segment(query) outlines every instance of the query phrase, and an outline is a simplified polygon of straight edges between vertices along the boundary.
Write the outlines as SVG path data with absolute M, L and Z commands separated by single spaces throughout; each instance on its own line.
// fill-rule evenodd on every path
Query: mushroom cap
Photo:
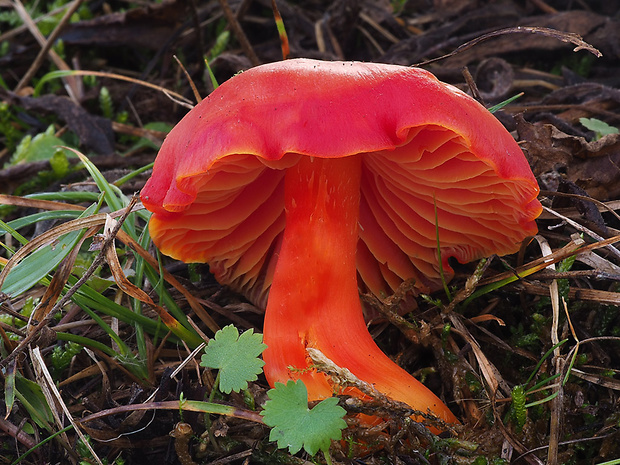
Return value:
M 141 192 L 142 203 L 153 213 L 149 228 L 154 241 L 163 253 L 186 262 L 206 262 L 218 280 L 245 294 L 252 301 L 264 308 L 285 223 L 284 200 L 284 172 L 303 156 L 330 158 L 362 156 L 362 171 L 357 262 L 359 286 L 376 294 L 391 294 L 403 280 L 415 278 L 419 290 L 429 292 L 441 286 L 437 248 L 438 233 L 445 278 L 454 274 L 447 261 L 451 256 L 464 263 L 489 255 L 515 253 L 524 238 L 537 232 L 534 220 L 541 212 L 537 183 L 519 146 L 496 118 L 472 98 L 421 69 L 384 64 L 296 59 L 254 67 L 229 79 L 188 113 L 167 136 L 156 160 L 153 174 Z

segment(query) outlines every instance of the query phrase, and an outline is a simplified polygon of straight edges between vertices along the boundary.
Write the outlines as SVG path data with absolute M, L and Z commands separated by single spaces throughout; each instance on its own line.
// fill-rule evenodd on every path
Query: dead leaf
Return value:
M 551 172 L 560 172 L 565 173 L 565 177 L 582 188 L 593 198 L 603 200 L 617 197 L 620 193 L 620 134 L 612 134 L 604 136 L 599 140 L 590 142 L 581 137 L 569 135 L 561 131 L 552 125 L 543 123 L 530 123 L 525 120 L 522 115 L 516 115 L 517 130 L 529 162 L 535 175 L 539 176 Z
M 59 37 L 68 45 L 77 45 L 88 46 L 99 45 L 107 47 L 119 46 L 124 47 L 130 46 L 159 50 L 169 39 L 181 22 L 187 18 L 187 12 L 183 1 L 167 0 L 158 5 L 154 4 L 129 10 L 125 12 L 112 13 L 92 19 L 69 24 Z
M 609 237 L 609 231 L 606 225 L 603 217 L 597 205 L 592 201 L 587 200 L 589 197 L 585 191 L 574 183 L 568 180 L 560 179 L 558 190 L 559 193 L 572 194 L 572 195 L 563 196 L 559 195 L 553 198 L 552 209 L 574 207 L 579 212 L 586 227 L 593 230 L 599 235 Z
M 14 94 L 9 94 L 9 98 L 17 105 L 21 106 L 28 110 L 39 112 L 39 111 L 53 113 L 63 120 L 72 131 L 77 134 L 80 140 L 81 144 L 100 155 L 108 155 L 114 153 L 114 136 L 111 123 L 108 119 L 92 115 L 83 108 L 75 103 L 67 97 L 54 95 L 45 95 L 37 98 L 29 97 L 19 97 Z

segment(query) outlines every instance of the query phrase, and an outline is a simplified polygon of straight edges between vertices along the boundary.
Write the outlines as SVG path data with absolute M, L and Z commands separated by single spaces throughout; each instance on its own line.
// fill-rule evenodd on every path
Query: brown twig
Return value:
M 14 90 L 15 94 L 27 85 L 41 65 L 48 54 L 54 63 L 62 70 L 69 70 L 69 67 L 51 48 L 73 14 L 84 0 L 76 0 L 70 5 L 65 14 L 47 39 L 45 39 L 27 13 L 20 0 L 14 0 L 14 6 L 35 37 L 42 47 L 39 53 L 24 76 L 22 78 Z M 73 101 L 79 101 L 79 81 L 72 77 L 67 78 L 67 90 Z
M 77 205 L 60 202 L 45 200 L 28 198 L 3 194 L 0 194 L 0 204 L 5 205 L 10 205 L 47 210 L 52 210 L 56 211 L 61 210 L 68 210 L 81 211 L 85 210 L 85 207 Z
M 219 0 L 223 12 L 233 32 L 239 41 L 245 53 L 250 60 L 253 66 L 257 66 L 261 64 L 241 26 L 235 15 L 232 11 L 227 0 Z
M 8 31 L 4 32 L 0 34 L 0 43 L 13 39 L 20 34 L 28 30 L 28 27 L 25 23 Z M 33 23 L 36 24 L 50 19 L 51 18 L 56 16 L 67 8 L 67 4 L 63 5 L 37 17 L 38 18 L 32 18 Z M 10 1 L 4 1 L 4 2 L 0 0 L 0 6 L 10 5 Z
M 542 11 L 545 13 L 550 14 L 554 14 L 558 12 L 558 10 L 557 10 L 546 3 L 542 0 L 529 0 L 529 1 Z
M 183 64 L 178 58 L 176 55 L 173 55 L 174 60 L 175 60 L 186 77 L 194 94 L 196 100 L 198 104 L 202 101 L 202 97 L 199 92 L 194 82 Z
M 480 93 L 476 83 L 468 68 L 464 67 L 462 70 L 462 73 L 469 88 L 471 92 L 473 97 L 479 102 L 484 105 L 485 105 L 484 99 L 482 97 Z
M 199 52 L 202 57 L 206 56 L 206 52 L 202 30 L 200 22 L 200 17 L 196 0 L 192 0 L 189 2 L 189 6 L 191 13 L 193 25 L 195 30 L 197 38 Z M 203 64 L 201 69 L 205 67 Z
M 200 407 L 195 407 L 189 402 L 181 402 L 175 399 L 174 401 L 148 402 L 148 403 L 124 405 L 97 412 L 86 417 L 82 418 L 77 421 L 78 424 L 83 424 L 94 420 L 121 413 L 126 413 L 141 410 L 173 410 L 177 411 L 181 408 L 186 411 L 205 413 Z M 264 424 L 263 417 L 257 412 L 240 408 L 234 408 L 227 416 L 246 420 L 260 424 Z
M 5 432 L 8 435 L 14 438 L 26 447 L 30 449 L 36 446 L 35 440 L 28 434 L 20 428 L 7 420 L 1 417 L 0 418 L 0 430 Z
M 489 39 L 503 35 L 519 33 L 536 34 L 554 38 L 565 43 L 571 43 L 576 46 L 573 51 L 585 50 L 591 53 L 597 57 L 601 57 L 602 53 L 597 49 L 583 40 L 581 36 L 575 33 L 568 33 L 549 28 L 539 27 L 522 27 L 520 26 L 501 29 L 484 34 L 476 38 L 461 45 L 451 52 L 445 55 L 412 65 L 418 67 L 424 66 L 450 57 L 467 50 Z

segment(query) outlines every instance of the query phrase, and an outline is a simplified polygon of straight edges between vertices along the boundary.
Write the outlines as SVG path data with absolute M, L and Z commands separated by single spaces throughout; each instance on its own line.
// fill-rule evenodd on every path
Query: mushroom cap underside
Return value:
M 446 277 L 450 279 L 449 256 L 463 263 L 496 253 L 501 255 L 514 252 L 523 238 L 536 232 L 535 218 L 539 215 L 538 186 L 520 149 L 499 121 L 470 97 L 421 69 L 369 63 L 329 62 L 299 59 L 260 66 L 232 77 L 186 115 L 165 140 L 150 179 L 142 192 L 142 201 L 153 214 L 149 230 L 163 253 L 187 262 L 208 262 L 217 279 L 242 292 L 258 305 L 264 306 L 285 222 L 284 201 L 284 172 L 303 156 L 330 158 L 362 156 L 357 262 L 360 286 L 375 293 L 391 293 L 404 279 L 415 279 L 420 290 L 435 290 L 440 284 L 437 244 L 438 235 Z

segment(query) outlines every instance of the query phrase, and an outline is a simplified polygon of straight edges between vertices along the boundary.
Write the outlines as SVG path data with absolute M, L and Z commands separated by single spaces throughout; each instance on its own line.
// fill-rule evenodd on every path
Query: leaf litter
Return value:
M 195 3 L 172 0 L 121 7 L 81 4 L 67 24 L 59 21 L 65 9 L 47 15 L 45 9 L 13 8 L 13 3 L 0 3 L 0 140 L 3 221 L 15 224 L 28 244 L 20 245 L 17 235 L 5 235 L 2 279 L 23 280 L 3 301 L 0 310 L 1 362 L 5 404 L 0 429 L 11 441 L 9 457 L 14 461 L 40 440 L 62 430 L 63 438 L 44 442 L 22 459 L 22 463 L 43 463 L 49 460 L 77 462 L 76 432 L 66 428 L 68 415 L 90 436 L 92 451 L 80 457 L 118 463 L 174 462 L 175 426 L 180 420 L 193 427 L 183 460 L 220 463 L 289 460 L 301 462 L 308 455 L 277 452 L 269 440 L 270 433 L 256 413 L 268 403 L 268 386 L 260 374 L 243 392 L 223 391 L 221 417 L 200 402 L 214 392 L 215 378 L 196 359 L 200 342 L 234 321 L 239 332 L 261 326 L 261 312 L 211 279 L 207 268 L 159 261 L 148 241 L 139 205 L 129 209 L 129 201 L 146 176 L 132 171 L 153 161 L 157 151 L 138 140 L 160 141 L 162 136 L 144 128 L 155 121 L 175 125 L 196 98 L 172 56 L 177 55 L 203 97 L 213 86 L 203 61 L 225 29 L 230 28 L 232 40 L 208 62 L 218 83 L 255 63 L 282 59 L 282 50 L 270 0 Z M 414 296 L 404 287 L 398 298 L 381 301 L 365 298 L 385 316 L 370 328 L 385 350 L 445 399 L 468 427 L 451 438 L 435 438 L 405 421 L 406 414 L 385 402 L 359 406 L 340 398 L 345 409 L 393 412 L 387 424 L 369 428 L 353 424 L 344 431 L 345 441 L 313 441 L 300 435 L 284 441 L 308 452 L 331 450 L 324 460 L 344 461 L 351 453 L 371 464 L 379 461 L 433 463 L 457 460 L 466 463 L 581 463 L 618 463 L 619 284 L 620 192 L 620 93 L 619 1 L 564 2 L 551 0 L 492 2 L 462 0 L 356 1 L 277 2 L 292 56 L 423 65 L 441 79 L 473 92 L 473 84 L 488 107 L 524 93 L 495 113 L 520 143 L 542 187 L 545 212 L 539 220 L 540 237 L 514 257 L 493 258 L 476 269 L 474 264 L 456 267 L 458 276 L 451 282 L 452 303 L 442 295 Z M 81 161 L 69 158 L 65 177 L 54 178 L 50 161 L 38 160 L 11 167 L 8 162 L 21 138 L 44 133 L 51 123 L 64 144 L 89 155 Z M 77 341 L 89 350 L 75 354 L 53 382 L 61 383 L 60 398 L 46 404 L 68 407 L 59 424 L 27 407 L 47 402 L 32 370 L 35 347 L 39 368 L 54 363 L 47 355 Z M 57 68 L 77 73 L 47 79 L 49 60 L 36 61 L 42 37 L 33 40 L 34 24 L 54 17 L 62 48 L 55 43 L 49 56 Z M 97 104 L 101 86 L 108 88 L 115 110 L 111 120 Z M 29 224 L 14 221 L 39 212 L 59 215 Z M 100 294 L 90 284 L 95 277 L 115 283 Z M 127 214 L 124 227 L 104 229 L 107 221 Z M 108 245 L 105 252 L 88 250 L 96 237 Z M 59 212 L 87 210 L 83 217 L 68 220 Z M 89 181 L 80 164 L 91 163 Z M 31 68 L 36 71 L 29 82 L 21 82 Z M 521 385 L 525 398 L 511 399 Z M 46 248 L 44 266 L 35 258 Z M 575 47 L 599 50 L 600 57 Z M 300 406 L 300 386 L 293 403 Z M 465 65 L 473 79 L 462 77 Z M 29 196 L 44 191 L 46 198 Z M 113 79 L 115 74 L 134 81 Z M 62 242 L 71 233 L 76 240 Z

